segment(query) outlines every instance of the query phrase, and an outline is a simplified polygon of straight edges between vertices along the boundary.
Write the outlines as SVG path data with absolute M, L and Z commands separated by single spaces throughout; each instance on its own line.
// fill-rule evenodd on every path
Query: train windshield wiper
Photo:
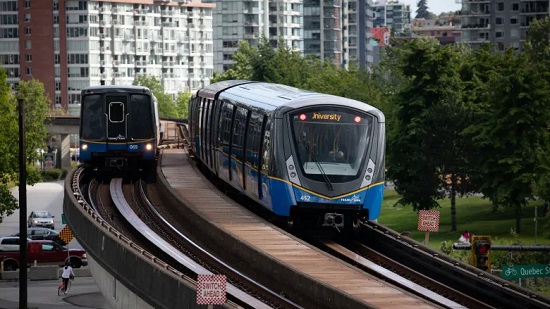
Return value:
M 311 157 L 312 159 L 316 164 L 326 184 L 329 191 L 333 191 L 334 190 L 333 185 L 330 180 L 329 178 L 324 171 L 320 163 L 317 159 L 314 153 L 315 152 L 310 151 L 310 149 L 307 143 L 303 142 L 299 144 L 305 148 L 308 154 L 311 154 Z

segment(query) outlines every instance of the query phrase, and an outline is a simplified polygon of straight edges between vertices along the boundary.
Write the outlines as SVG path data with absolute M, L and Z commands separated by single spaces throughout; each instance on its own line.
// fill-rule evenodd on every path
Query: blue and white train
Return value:
M 83 89 L 81 93 L 80 156 L 80 161 L 105 170 L 125 171 L 142 169 L 154 174 L 160 137 L 160 126 L 157 100 L 148 88 L 139 86 L 95 86 Z
M 278 84 L 233 80 L 212 84 L 198 91 L 191 100 L 189 106 L 189 129 L 191 140 L 191 149 L 197 158 L 217 176 L 273 213 L 288 220 L 288 225 L 321 227 L 356 228 L 361 220 L 379 218 L 384 189 L 385 141 L 385 118 L 381 111 L 365 103 L 341 97 L 312 92 Z

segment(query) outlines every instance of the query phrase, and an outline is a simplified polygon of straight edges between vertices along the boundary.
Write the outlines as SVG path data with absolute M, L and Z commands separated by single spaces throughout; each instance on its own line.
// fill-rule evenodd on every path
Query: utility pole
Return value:
M 20 293 L 19 298 L 19 308 L 27 308 L 28 293 L 27 288 L 28 288 L 27 275 L 27 252 L 28 248 L 27 243 L 27 226 L 26 222 L 27 210 L 27 203 L 26 184 L 27 180 L 26 167 L 26 147 L 24 113 L 24 99 L 18 99 L 19 125 L 19 197 L 20 219 L 20 232 L 19 241 L 20 245 L 19 278 Z

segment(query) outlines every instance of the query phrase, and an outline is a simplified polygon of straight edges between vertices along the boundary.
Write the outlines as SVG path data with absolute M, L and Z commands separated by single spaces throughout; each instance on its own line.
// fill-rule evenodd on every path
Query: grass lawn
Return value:
M 439 232 L 430 232 L 429 239 L 429 247 L 439 251 L 442 241 L 456 242 L 464 230 L 468 230 L 471 234 L 491 236 L 494 244 L 499 244 L 499 239 L 506 239 L 510 241 L 517 239 L 512 233 L 516 229 L 514 209 L 506 208 L 501 208 L 494 212 L 490 201 L 479 197 L 470 196 L 461 198 L 457 196 L 456 205 L 456 212 L 457 231 L 451 231 L 451 221 L 450 200 L 446 199 L 439 201 L 441 208 L 433 209 L 440 212 Z M 400 197 L 393 189 L 387 189 L 385 194 L 381 212 L 378 222 L 397 232 L 410 231 L 414 239 L 420 242 L 424 242 L 425 232 L 418 232 L 418 214 L 414 212 L 411 206 L 394 206 Z M 533 201 L 522 211 L 521 233 L 518 237 L 523 245 L 550 245 L 550 216 L 544 217 L 542 206 L 543 201 Z M 535 223 L 534 218 L 536 205 L 538 208 L 537 235 L 535 240 Z

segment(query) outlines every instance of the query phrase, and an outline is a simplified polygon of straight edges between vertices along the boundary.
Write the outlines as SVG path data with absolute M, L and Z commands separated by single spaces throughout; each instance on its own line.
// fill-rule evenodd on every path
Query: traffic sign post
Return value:
M 197 277 L 197 304 L 216 305 L 220 305 L 225 304 L 226 300 L 226 275 L 203 275 L 199 274 Z
M 424 245 L 428 245 L 429 239 L 429 232 L 437 232 L 439 227 L 439 223 L 440 213 L 439 211 L 429 210 L 419 210 L 418 229 L 420 231 L 425 231 L 425 236 Z

